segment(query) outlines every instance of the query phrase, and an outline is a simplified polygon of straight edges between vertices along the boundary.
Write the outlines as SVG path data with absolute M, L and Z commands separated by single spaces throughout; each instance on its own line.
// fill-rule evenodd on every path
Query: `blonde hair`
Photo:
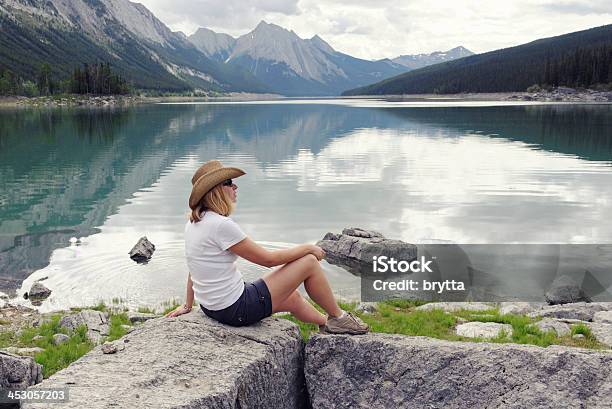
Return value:
M 189 214 L 189 218 L 190 222 L 195 223 L 199 222 L 201 219 L 201 213 L 207 210 L 210 210 L 224 216 L 229 216 L 234 209 L 234 204 L 229 196 L 225 191 L 222 184 L 218 184 L 204 195 L 196 207 Z

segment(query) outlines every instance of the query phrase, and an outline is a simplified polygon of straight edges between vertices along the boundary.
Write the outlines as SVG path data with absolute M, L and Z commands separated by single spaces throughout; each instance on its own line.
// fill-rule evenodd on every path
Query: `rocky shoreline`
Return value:
M 362 336 L 314 335 L 305 343 L 297 326 L 288 320 L 272 317 L 252 326 L 238 328 L 226 326 L 209 319 L 198 308 L 186 315 L 171 319 L 150 314 L 128 313 L 130 325 L 123 337 L 110 342 L 104 341 L 109 332 L 108 314 L 93 310 L 71 311 L 60 319 L 61 326 L 73 329 L 83 324 L 95 348 L 68 367 L 43 380 L 41 367 L 26 351 L 0 349 L 0 378 L 5 380 L 1 388 L 52 388 L 70 386 L 70 401 L 57 407 L 65 408 L 100 408 L 115 405 L 122 407 L 201 407 L 224 408 L 255 407 L 311 407 L 318 408 L 349 407 L 363 401 L 374 407 L 402 406 L 412 408 L 428 406 L 437 407 L 490 407 L 607 407 L 612 395 L 612 303 L 578 303 L 560 304 L 506 302 L 500 303 L 444 302 L 423 304 L 416 311 L 443 312 L 459 316 L 468 311 L 485 318 L 494 306 L 500 313 L 533 317 L 541 330 L 566 335 L 571 326 L 580 325 L 590 328 L 604 347 L 598 350 L 556 345 L 545 347 L 498 342 L 513 328 L 509 325 L 459 319 L 455 330 L 460 339 L 473 339 L 480 342 L 448 341 L 428 337 L 373 333 Z M 0 310 L 5 326 L 9 316 L 23 325 L 40 325 L 48 316 L 8 304 Z M 362 302 L 355 310 L 367 314 L 375 313 L 377 306 Z M 27 403 L 25 408 L 44 408 L 45 404 Z M 9 326 L 19 331 L 19 324 Z
M 230 93 L 212 96 L 164 96 L 156 97 L 137 95 L 133 96 L 129 95 L 89 96 L 79 95 L 63 95 L 43 97 L 0 97 L 0 107 L 34 107 L 38 108 L 53 107 L 116 107 L 155 103 L 177 103 L 217 101 L 217 102 L 232 101 L 284 100 L 284 96 L 276 94 Z M 427 94 L 337 97 L 341 99 L 385 98 L 391 101 L 414 102 L 490 101 L 545 102 L 588 103 L 603 103 L 612 102 L 612 91 L 603 91 L 588 89 L 576 89 L 565 87 L 558 87 L 550 90 L 539 89 L 531 92 L 472 93 L 446 94 Z

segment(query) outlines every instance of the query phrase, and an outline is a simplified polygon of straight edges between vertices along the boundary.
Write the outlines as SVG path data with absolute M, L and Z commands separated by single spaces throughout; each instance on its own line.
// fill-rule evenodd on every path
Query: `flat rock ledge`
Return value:
M 222 325 L 208 318 L 199 309 L 177 318 L 149 319 L 133 331 L 114 343 L 120 345 L 113 354 L 103 353 L 102 346 L 98 346 L 73 364 L 32 388 L 69 387 L 69 402 L 53 405 L 62 408 L 86 408 L 90 409 L 116 407 L 127 408 L 298 408 L 305 406 L 307 401 L 303 372 L 303 341 L 296 325 L 286 320 L 271 317 L 253 326 L 237 328 Z M 28 403 L 23 408 L 48 408 L 46 404 Z
M 420 337 L 412 337 L 384 334 L 370 334 L 365 336 L 315 335 L 306 346 L 305 375 L 312 408 L 396 408 L 609 408 L 612 396 L 612 354 L 558 346 L 543 348 L 525 345 L 452 342 Z

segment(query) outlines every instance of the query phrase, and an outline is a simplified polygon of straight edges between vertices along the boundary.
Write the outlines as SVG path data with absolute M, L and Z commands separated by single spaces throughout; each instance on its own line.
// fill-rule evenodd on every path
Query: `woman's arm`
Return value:
M 189 272 L 187 283 L 186 296 L 186 301 L 184 305 L 179 306 L 165 315 L 167 317 L 174 317 L 190 312 L 192 308 L 194 297 L 191 275 Z
M 271 251 L 263 248 L 248 237 L 228 249 L 237 255 L 251 262 L 267 267 L 272 267 L 288 263 L 298 259 L 308 254 L 312 254 L 316 256 L 318 260 L 322 260 L 325 256 L 324 251 L 319 246 L 308 244 L 304 244 L 288 249 Z
M 191 274 L 189 272 L 187 283 L 186 295 L 186 299 L 185 306 L 189 308 L 190 311 L 191 309 L 193 304 L 194 298 L 193 283 L 191 278 Z

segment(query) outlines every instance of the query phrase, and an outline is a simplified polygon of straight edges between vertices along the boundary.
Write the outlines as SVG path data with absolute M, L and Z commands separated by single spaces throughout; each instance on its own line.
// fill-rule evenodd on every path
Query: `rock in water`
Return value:
M 43 300 L 47 298 L 51 293 L 52 291 L 45 286 L 45 285 L 38 281 L 33 283 L 29 292 L 27 298 L 37 300 Z
M 564 275 L 555 279 L 550 288 L 546 293 L 545 296 L 547 302 L 552 305 L 569 303 L 582 302 L 580 301 L 590 302 L 590 300 L 584 293 L 582 289 L 573 278 Z
M 551 346 L 546 348 L 522 345 L 456 342 L 386 334 L 369 334 L 364 336 L 314 335 L 305 347 L 305 375 L 312 408 L 348 408 L 357 407 L 380 408 L 556 408 L 610 408 L 612 387 L 612 354 L 568 347 Z
M 145 263 L 150 260 L 155 249 L 155 245 L 148 240 L 146 236 L 142 236 L 139 240 L 129 252 L 130 258 L 138 263 Z
M 333 264 L 340 264 L 349 267 L 354 272 L 372 271 L 373 256 L 385 256 L 399 260 L 404 260 L 408 261 L 415 260 L 417 256 L 417 247 L 413 244 L 406 243 L 402 241 L 387 239 L 380 233 L 357 228 L 345 228 L 341 234 L 328 233 L 316 244 L 326 252 L 326 259 Z

